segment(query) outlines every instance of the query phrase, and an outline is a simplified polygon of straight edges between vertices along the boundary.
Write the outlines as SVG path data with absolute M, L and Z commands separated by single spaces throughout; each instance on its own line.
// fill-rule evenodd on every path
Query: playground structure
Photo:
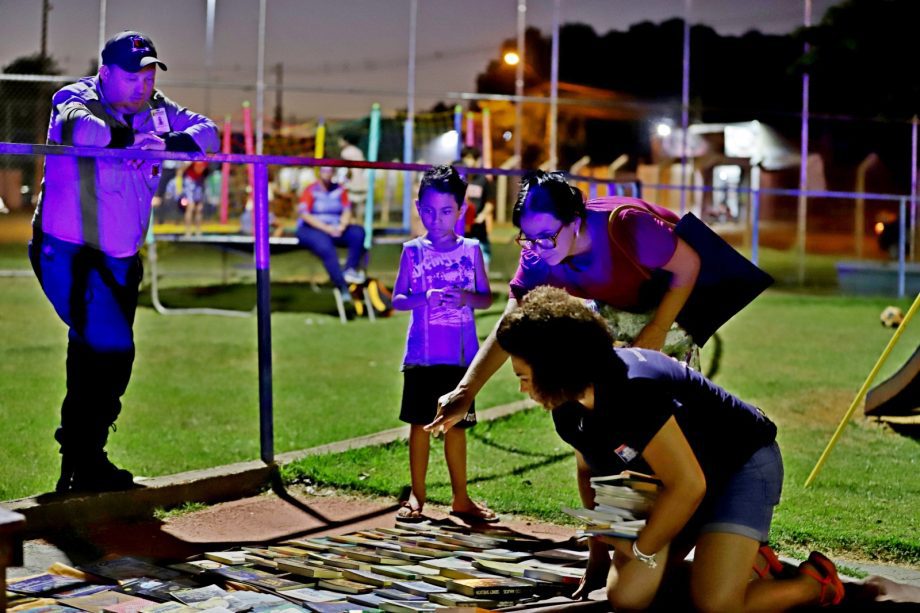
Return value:
M 915 432 L 920 431 L 920 345 L 896 373 L 870 390 L 867 394 L 864 407 L 864 415 L 887 424 L 896 430 Z

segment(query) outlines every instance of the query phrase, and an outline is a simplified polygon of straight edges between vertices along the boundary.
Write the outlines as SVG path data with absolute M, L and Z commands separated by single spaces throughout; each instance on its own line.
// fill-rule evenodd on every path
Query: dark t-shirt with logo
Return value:
M 677 360 L 655 351 L 630 348 L 613 349 L 609 366 L 601 369 L 611 374 L 595 383 L 595 407 L 591 411 L 574 401 L 552 410 L 555 427 L 561 438 L 581 453 L 594 475 L 616 474 L 626 469 L 644 472 L 650 471 L 640 454 L 669 418 L 673 415 L 688 441 L 701 466 L 707 482 L 707 497 L 718 495 L 727 478 L 740 468 L 757 449 L 774 442 L 777 427 L 757 408 L 739 399 Z M 617 374 L 623 369 L 616 363 L 616 357 L 626 365 L 625 376 Z

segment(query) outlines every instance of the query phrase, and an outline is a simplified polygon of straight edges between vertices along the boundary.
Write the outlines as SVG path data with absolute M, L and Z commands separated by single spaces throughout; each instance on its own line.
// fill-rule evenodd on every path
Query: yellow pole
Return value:
M 842 433 L 845 426 L 851 418 L 857 407 L 864 399 L 869 387 L 913 316 L 920 308 L 920 292 L 905 316 L 903 321 L 893 335 L 882 354 L 869 374 L 837 428 L 835 432 L 804 485 L 806 489 L 813 482 Z
M 326 128 L 323 119 L 320 118 L 318 126 L 316 130 L 315 141 L 314 157 L 320 159 L 324 157 L 324 148 L 326 132 Z

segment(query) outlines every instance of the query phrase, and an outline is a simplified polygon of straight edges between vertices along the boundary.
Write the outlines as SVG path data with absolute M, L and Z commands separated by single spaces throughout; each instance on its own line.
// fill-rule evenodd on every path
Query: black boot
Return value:
M 70 485 L 70 491 L 77 492 L 99 492 L 124 490 L 136 487 L 132 473 L 127 470 L 119 468 L 110 461 L 104 451 L 95 451 L 85 457 L 77 458 L 73 461 L 72 479 Z M 62 461 L 62 467 L 69 459 L 65 454 Z

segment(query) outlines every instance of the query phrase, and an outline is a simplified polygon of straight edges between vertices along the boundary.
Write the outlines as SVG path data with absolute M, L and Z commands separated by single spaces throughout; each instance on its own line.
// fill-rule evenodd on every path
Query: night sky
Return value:
M 274 65 L 283 62 L 284 84 L 309 88 L 310 92 L 284 94 L 284 118 L 345 118 L 365 115 L 373 102 L 380 102 L 385 112 L 406 106 L 409 0 L 267 0 L 266 83 L 274 83 Z M 450 103 L 447 92 L 475 91 L 475 77 L 498 53 L 501 40 L 516 37 L 516 0 L 419 0 L 417 55 L 417 109 L 424 109 L 440 99 Z M 216 118 L 228 113 L 238 115 L 242 99 L 254 100 L 254 91 L 242 92 L 240 87 L 211 90 L 210 109 L 205 109 L 203 87 L 180 86 L 176 82 L 205 82 L 205 0 L 107 0 L 107 37 L 123 29 L 139 29 L 151 35 L 170 70 L 160 76 L 158 84 L 168 95 L 197 110 L 207 110 Z M 212 80 L 254 85 L 256 74 L 259 0 L 218 0 Z M 708 24 L 723 34 L 740 34 L 753 28 L 770 33 L 788 33 L 803 22 L 804 0 L 692 0 L 691 22 Z M 83 75 L 98 54 L 99 0 L 52 0 L 48 36 L 48 51 L 67 75 Z M 658 22 L 684 14 L 684 0 L 563 0 L 562 22 L 590 23 L 600 33 L 613 29 L 623 30 L 640 21 Z M 40 49 L 42 0 L 0 0 L 0 66 Z M 553 0 L 528 0 L 527 24 L 550 33 Z M 819 22 L 827 8 L 839 0 L 813 0 L 813 22 Z M 274 91 L 266 91 L 266 116 L 270 118 L 275 102 Z M 681 57 L 675 57 L 675 70 L 680 70 Z

